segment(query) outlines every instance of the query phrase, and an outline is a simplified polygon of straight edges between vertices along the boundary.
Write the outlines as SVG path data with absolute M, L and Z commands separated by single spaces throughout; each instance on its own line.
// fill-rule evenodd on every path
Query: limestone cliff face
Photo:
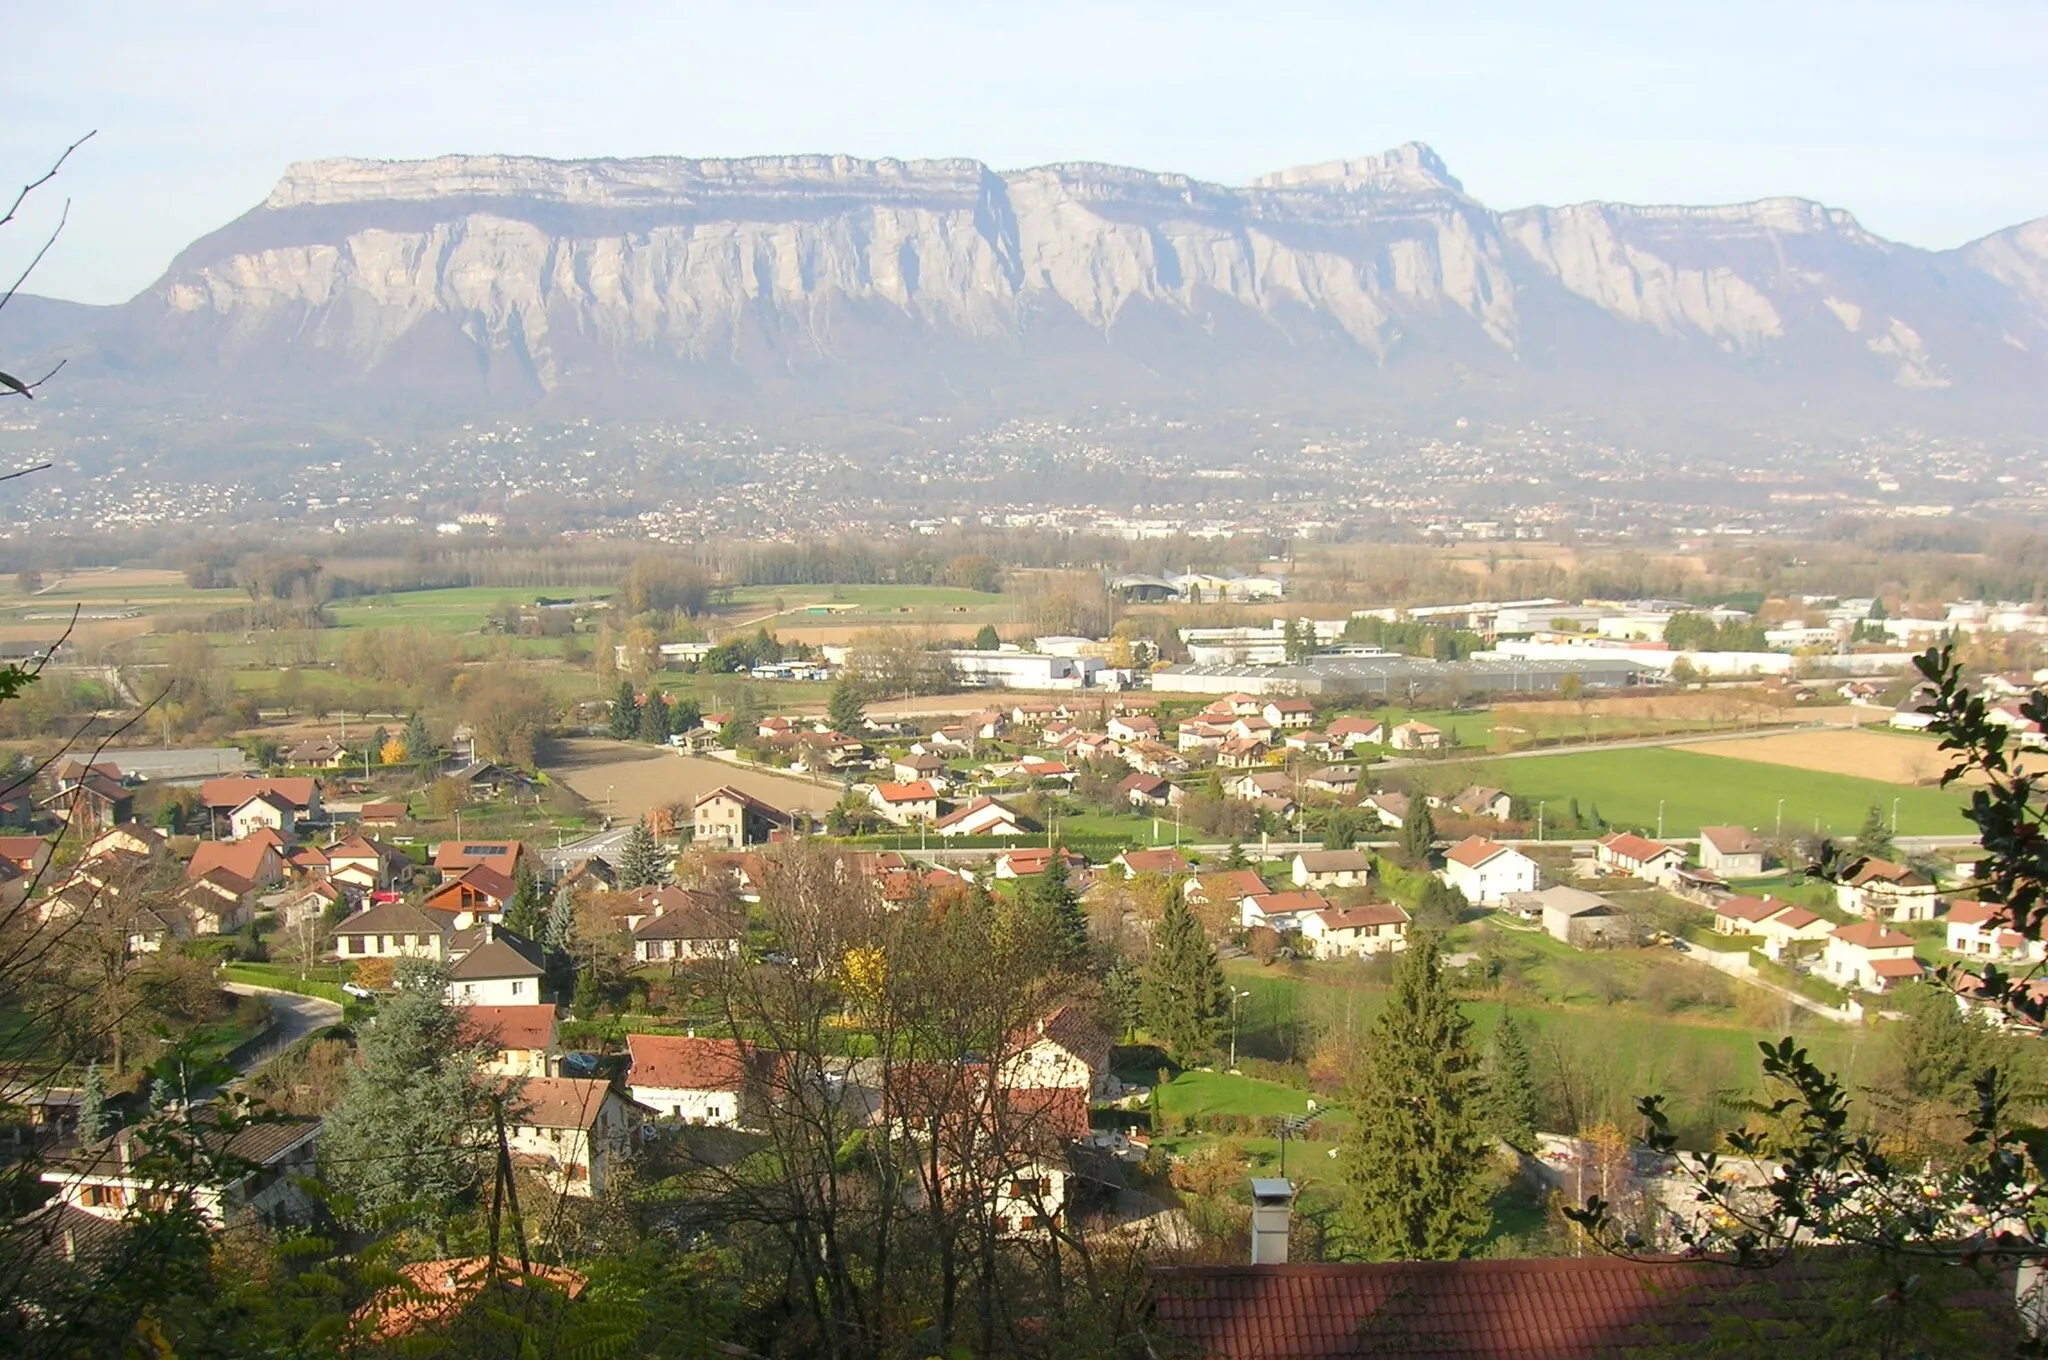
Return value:
M 325 161 L 294 165 L 260 207 L 189 248 L 103 343 L 130 368 L 259 367 L 299 383 L 388 377 L 419 387 L 490 381 L 537 395 L 670 378 L 789 393 L 811 383 L 888 399 L 927 380 L 957 394 L 985 383 L 1065 397 L 1142 372 L 1184 392 L 1397 382 L 1400 372 L 1482 372 L 1511 383 L 1538 371 L 1595 381 L 1613 355 L 1750 374 L 1762 367 L 1897 390 L 2048 379 L 2048 220 L 1940 256 L 1883 242 L 1843 213 L 1793 198 L 1706 209 L 1586 204 L 1495 213 L 1472 199 L 1429 148 L 1413 143 L 1382 155 L 1283 170 L 1234 189 L 1173 175 L 1079 162 L 999 174 L 972 160 L 904 161 L 817 156 L 561 162 L 514 156 L 453 156 L 418 162 Z

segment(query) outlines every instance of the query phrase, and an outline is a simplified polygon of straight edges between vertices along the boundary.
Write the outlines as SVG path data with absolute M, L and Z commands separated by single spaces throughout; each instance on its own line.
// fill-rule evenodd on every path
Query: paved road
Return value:
M 560 872 L 585 859 L 596 857 L 615 865 L 631 828 L 630 824 L 556 847 L 542 850 L 543 856 L 552 869 Z
M 264 1045 L 244 1057 L 237 1066 L 243 1077 L 252 1075 L 295 1043 L 312 1033 L 340 1022 L 343 1007 L 325 999 L 239 982 L 225 982 L 222 989 L 236 995 L 261 997 L 269 1004 L 274 1024 Z

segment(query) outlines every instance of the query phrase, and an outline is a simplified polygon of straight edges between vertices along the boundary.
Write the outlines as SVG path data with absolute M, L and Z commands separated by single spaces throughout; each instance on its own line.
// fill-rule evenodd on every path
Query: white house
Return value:
M 1135 715 L 1120 715 L 1110 718 L 1105 727 L 1108 737 L 1120 742 L 1132 743 L 1142 740 L 1156 740 L 1161 735 L 1157 720 L 1149 715 L 1139 714 Z
M 1919 978 L 1925 972 L 1914 954 L 1914 939 L 1891 929 L 1879 921 L 1866 921 L 1834 929 L 1828 937 L 1820 967 L 1825 978 L 1839 985 L 1881 994 L 1893 985 Z
M 753 1102 L 759 1098 L 754 1072 L 758 1055 L 752 1044 L 734 1039 L 633 1033 L 627 1036 L 631 1062 L 627 1080 L 633 1100 L 651 1109 L 656 1117 L 694 1124 L 738 1127 L 751 1119 Z
M 231 1180 L 205 1179 L 192 1187 L 194 1208 L 215 1228 L 246 1212 L 270 1219 L 299 1217 L 309 1206 L 300 1183 L 313 1175 L 322 1121 L 313 1117 L 252 1124 L 229 1135 L 205 1128 L 209 1117 L 201 1111 L 197 1141 L 208 1165 L 231 1167 L 237 1172 Z M 162 1195 L 161 1170 L 140 1129 L 124 1126 L 101 1144 L 75 1146 L 43 1167 L 39 1178 L 54 1188 L 57 1201 L 102 1219 L 119 1219 Z
M 1844 878 L 1836 883 L 1837 903 L 1841 910 L 1857 915 L 1895 922 L 1933 919 L 1942 903 L 1937 885 L 1907 866 L 1872 857 L 1850 866 Z
M 1370 879 L 1371 860 L 1362 850 L 1301 851 L 1294 857 L 1291 878 L 1296 887 L 1322 890 L 1366 885 Z
M 1681 850 L 1633 833 L 1617 832 L 1602 839 L 1595 848 L 1595 862 L 1605 873 L 1630 875 L 1654 884 L 1667 885 L 1684 865 L 1685 857 Z
M 929 781 L 918 780 L 906 783 L 882 782 L 875 784 L 870 791 L 870 802 L 883 819 L 901 827 L 936 821 L 939 815 L 937 791 Z
M 1296 698 L 1279 698 L 1267 700 L 1260 714 L 1270 726 L 1276 729 L 1305 729 L 1313 726 L 1315 717 L 1315 707 L 1309 700 Z
M 1385 745 L 1386 735 L 1384 725 L 1376 721 L 1353 717 L 1341 717 L 1329 723 L 1325 730 L 1328 737 L 1349 751 L 1361 745 Z
M 585 1199 L 603 1195 L 610 1171 L 629 1156 L 648 1109 L 620 1095 L 604 1080 L 555 1076 L 526 1079 L 519 1091 L 517 1111 L 507 1117 L 507 1136 L 514 1159 L 537 1170 L 556 1192 Z
M 1699 858 L 1701 867 L 1725 878 L 1755 877 L 1764 873 L 1766 851 L 1763 843 L 1749 828 L 1737 826 L 1701 826 L 1700 831 Z
M 937 821 L 933 829 L 942 837 L 979 836 L 1018 837 L 1029 833 L 1021 814 L 993 798 L 978 797 Z
M 1811 912 L 1773 897 L 1757 898 L 1733 895 L 1715 906 L 1714 930 L 1723 935 L 1752 935 L 1764 939 L 1764 952 L 1773 959 L 1780 958 L 1787 949 L 1796 944 L 1825 940 L 1833 930 L 1833 923 Z
M 2048 950 L 2041 941 L 2030 941 L 2010 927 L 2010 916 L 2003 907 L 1987 903 L 1969 901 L 1953 904 L 1945 918 L 1947 950 L 1969 959 L 2003 963 L 2041 961 Z
M 1312 943 L 1318 957 L 1367 956 L 1404 949 L 1410 917 L 1405 909 L 1394 903 L 1373 903 L 1352 907 L 1334 907 L 1305 915 L 1300 927 L 1303 938 Z
M 501 932 L 487 924 L 480 927 L 485 933 L 485 941 L 464 955 L 450 970 L 447 991 L 448 1000 L 474 1005 L 495 1006 L 522 1006 L 544 1001 L 543 988 L 545 973 L 543 951 L 538 945 Z
M 1438 750 L 1444 747 L 1444 733 L 1432 725 L 1411 720 L 1394 727 L 1389 734 L 1387 744 L 1396 750 Z
M 456 928 L 454 918 L 444 913 L 431 913 L 404 900 L 371 906 L 343 920 L 333 931 L 335 955 L 345 961 L 367 958 L 394 958 L 409 957 L 448 961 Z
M 632 934 L 636 960 L 643 963 L 668 962 L 672 964 L 703 959 L 732 957 L 738 954 L 745 925 L 741 916 L 722 908 L 713 897 L 678 887 L 649 887 L 637 891 L 634 913 L 628 916 L 627 925 Z
M 1114 1098 L 1120 1086 L 1110 1070 L 1111 1039 L 1073 1006 L 1062 1006 L 1027 1028 L 1012 1035 L 1012 1054 L 1002 1068 L 1002 1084 L 1006 1089 L 1071 1090 L 1083 1093 L 1084 1098 Z
M 232 810 L 228 816 L 231 839 L 242 840 L 261 829 L 269 829 L 288 841 L 294 835 L 296 811 L 292 804 L 278 793 L 267 790 L 247 799 Z
M 1248 895 L 1239 902 L 1241 926 L 1247 930 L 1264 926 L 1280 932 L 1301 929 L 1303 920 L 1308 914 L 1328 909 L 1331 905 L 1323 895 L 1312 890 Z
M 553 1076 L 560 1053 L 557 1007 L 546 1004 L 502 1006 L 470 1006 L 463 1009 L 463 1042 L 486 1046 L 489 1055 L 480 1063 L 485 1071 L 504 1076 L 519 1078 Z
M 1440 876 L 1445 883 L 1460 890 L 1471 903 L 1485 905 L 1499 904 L 1508 894 L 1536 891 L 1539 868 L 1533 860 L 1514 849 L 1475 835 L 1448 849 Z

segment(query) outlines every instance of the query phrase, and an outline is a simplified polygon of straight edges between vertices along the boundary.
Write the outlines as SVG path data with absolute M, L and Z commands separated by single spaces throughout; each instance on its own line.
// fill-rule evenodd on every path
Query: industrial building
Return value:
M 1155 691 L 1204 694 L 1297 695 L 1366 695 L 1397 702 L 1428 691 L 1459 690 L 1467 692 L 1532 693 L 1556 690 L 1568 675 L 1588 689 L 1616 689 L 1661 682 L 1661 670 L 1634 660 L 1589 657 L 1583 660 L 1489 659 L 1443 662 L 1396 655 L 1375 656 L 1315 656 L 1293 665 L 1184 665 L 1153 673 L 1152 686 Z

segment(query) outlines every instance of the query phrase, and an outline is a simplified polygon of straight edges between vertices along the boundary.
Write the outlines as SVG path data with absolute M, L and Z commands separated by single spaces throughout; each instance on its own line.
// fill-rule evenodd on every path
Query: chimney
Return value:
M 1277 1178 L 1254 1178 L 1251 1183 L 1253 1203 L 1251 1223 L 1251 1265 L 1278 1265 L 1287 1263 L 1292 1201 L 1296 1191 L 1289 1180 Z

